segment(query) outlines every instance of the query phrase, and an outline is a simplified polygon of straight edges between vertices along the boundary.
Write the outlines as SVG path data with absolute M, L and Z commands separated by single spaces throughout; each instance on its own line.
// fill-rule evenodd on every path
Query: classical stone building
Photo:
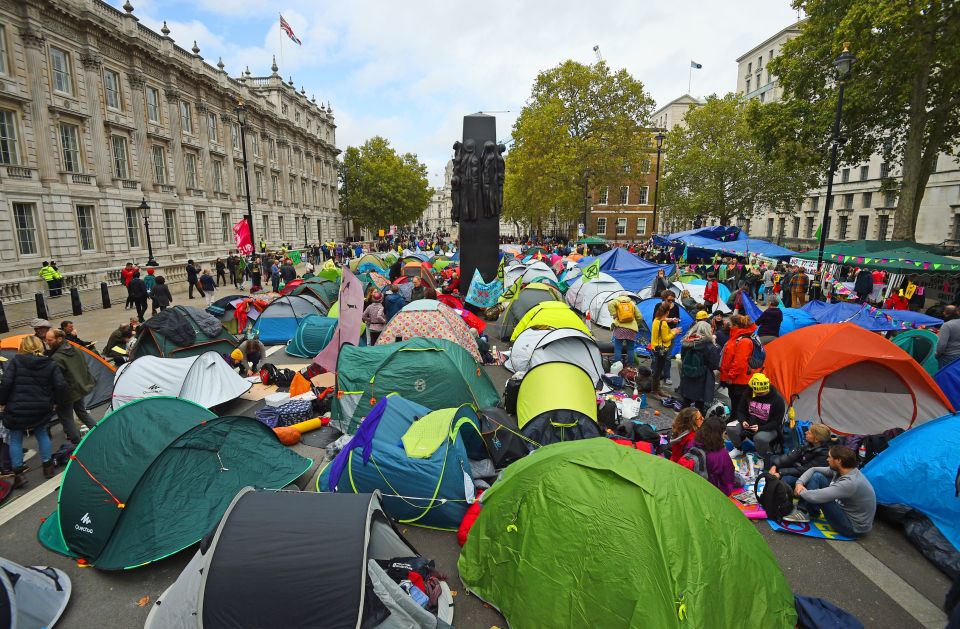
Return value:
M 451 183 L 453 164 L 451 159 L 446 166 L 443 186 L 435 187 L 430 201 L 420 220 L 422 233 L 427 234 L 446 234 L 453 238 L 457 237 L 458 229 L 451 219 L 452 207 L 452 192 Z
M 55 259 L 71 286 L 115 277 L 115 269 L 127 261 L 147 262 L 147 234 L 139 206 L 148 203 L 149 233 L 156 259 L 164 267 L 180 268 L 187 259 L 210 260 L 234 248 L 232 226 L 247 214 L 240 130 L 235 108 L 242 99 L 248 113 L 245 127 L 255 238 L 276 245 L 282 242 L 298 245 L 344 237 L 344 223 L 337 209 L 335 120 L 331 110 L 281 78 L 274 62 L 270 76 L 254 77 L 248 69 L 235 79 L 227 74 L 222 60 L 214 66 L 205 62 L 195 41 L 189 51 L 177 45 L 165 25 L 159 34 L 141 25 L 128 1 L 122 12 L 99 0 L 0 0 L 0 298 L 9 301 L 26 295 L 42 261 Z

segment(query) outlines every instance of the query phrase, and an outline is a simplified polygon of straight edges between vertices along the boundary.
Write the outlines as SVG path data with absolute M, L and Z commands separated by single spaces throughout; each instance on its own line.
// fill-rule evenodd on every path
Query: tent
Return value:
M 391 517 L 399 523 L 451 530 L 457 529 L 468 507 L 475 499 L 470 460 L 487 459 L 484 442 L 479 431 L 478 419 L 468 404 L 458 408 L 445 408 L 434 411 L 396 395 L 389 395 L 378 404 L 383 411 L 378 420 L 373 412 L 364 422 L 377 422 L 375 428 L 360 430 L 317 478 L 317 491 L 330 491 L 359 493 L 382 492 L 384 504 Z
M 592 336 L 581 318 L 563 302 L 557 301 L 545 301 L 534 306 L 519 320 L 510 337 L 511 342 L 516 340 L 520 333 L 529 328 L 574 328 Z
M 558 282 L 557 276 L 554 272 L 545 262 L 537 260 L 526 265 L 526 268 L 521 276 L 521 284 L 527 284 L 540 280 L 540 278 L 544 278 L 555 283 Z
M 286 486 L 308 470 L 313 462 L 282 446 L 270 428 L 250 417 L 219 417 L 201 406 L 185 400 L 168 397 L 151 397 L 126 404 L 105 416 L 78 445 L 64 470 L 58 496 L 58 508 L 39 526 L 38 539 L 48 549 L 106 570 L 130 569 L 156 561 L 197 542 L 212 529 L 238 490 L 250 484 L 277 489 Z
M 240 332 L 236 315 L 236 306 L 245 300 L 247 296 L 234 294 L 225 296 L 214 301 L 211 305 L 206 308 L 206 311 L 220 320 L 229 333 L 236 334 Z
M 691 629 L 750 626 L 771 629 L 793 629 L 796 622 L 793 593 L 775 558 L 760 533 L 730 500 L 704 479 L 667 460 L 617 445 L 607 438 L 550 445 L 508 466 L 498 481 L 481 496 L 482 508 L 458 560 L 459 573 L 467 589 L 502 612 L 510 627 L 683 627 Z
M 153 396 L 170 396 L 184 399 L 208 408 L 233 400 L 247 392 L 252 385 L 227 364 L 222 357 L 214 352 L 206 352 L 200 355 L 183 358 L 161 358 L 149 356 L 121 365 L 116 373 L 114 386 L 112 408 L 116 409 L 130 402 Z
M 416 557 L 418 553 L 391 524 L 378 495 L 319 494 L 310 492 L 273 492 L 246 487 L 234 497 L 216 528 L 169 588 L 155 602 L 146 621 L 145 629 L 177 629 L 209 627 L 324 627 L 328 629 L 346 629 L 402 626 L 423 629 L 448 628 L 453 619 L 452 606 L 441 605 L 446 623 L 419 606 L 376 563 L 400 557 Z M 310 594 L 291 601 L 292 589 Z
M 641 313 L 643 319 L 639 326 L 639 330 L 637 339 L 641 345 L 645 347 L 651 343 L 651 332 L 653 324 L 656 307 L 663 301 L 658 298 L 649 298 L 641 301 L 637 306 Z M 672 356 L 680 353 L 683 334 L 693 325 L 694 321 L 690 314 L 682 307 L 679 310 L 679 332 L 675 337 L 674 341 L 670 354 Z
M 674 273 L 675 265 L 662 265 L 649 262 L 619 247 L 597 256 L 601 261 L 600 270 L 606 273 L 621 284 L 623 288 L 635 293 L 649 286 L 659 270 L 664 270 L 667 277 Z M 587 256 L 577 261 L 577 265 L 582 269 L 598 258 Z
M 402 340 L 418 337 L 444 339 L 451 341 L 468 351 L 477 362 L 483 363 L 477 343 L 464 319 L 451 308 L 435 300 L 421 299 L 405 305 L 388 323 L 379 336 L 377 345 L 387 345 Z
M 584 283 L 582 276 L 576 279 L 570 286 L 565 295 L 566 303 L 573 309 L 585 314 L 588 310 L 590 303 L 597 294 L 624 290 L 622 285 L 608 274 L 601 272 L 596 278 Z
M 24 566 L 10 560 L 0 557 L 0 627 L 7 629 L 22 629 L 51 628 L 57 623 L 65 609 L 72 593 L 72 585 L 69 576 L 61 570 L 52 567 Z
M 304 281 L 303 283 L 293 289 L 289 294 L 293 296 L 302 296 L 311 297 L 318 302 L 319 314 L 326 314 L 330 307 L 339 299 L 339 282 L 321 277 L 315 277 Z
M 358 271 L 359 267 L 365 264 L 371 264 L 381 269 L 385 269 L 389 267 L 380 256 L 374 253 L 366 253 L 359 257 L 360 258 L 350 259 L 349 266 L 352 271 Z
M 87 409 L 94 408 L 110 401 L 113 391 L 114 375 L 117 369 L 114 365 L 95 352 L 75 343 L 68 341 L 83 356 L 87 367 L 96 382 L 95 387 L 84 397 L 84 404 Z M 33 334 L 20 334 L 0 339 L 0 356 L 10 359 L 15 355 L 23 338 Z
M 579 366 L 591 376 L 595 385 L 599 385 L 604 372 L 600 351 L 595 340 L 590 336 L 578 330 L 568 328 L 544 330 L 530 328 L 521 333 L 513 344 L 509 358 L 503 366 L 513 372 L 525 372 L 545 362 L 564 362 Z
M 519 322 L 534 306 L 544 302 L 562 302 L 563 297 L 553 288 L 545 284 L 533 283 L 522 288 L 514 298 L 506 302 L 505 310 L 500 323 L 500 340 L 509 340 Z
M 871 331 L 878 332 L 903 330 L 917 324 L 927 327 L 936 327 L 943 324 L 943 320 L 920 313 L 898 310 L 878 310 L 867 305 L 863 305 L 850 302 L 826 303 L 818 300 L 813 300 L 804 305 L 802 309 L 809 313 L 820 323 L 838 323 L 849 322 Z
M 531 368 L 522 379 L 517 398 L 517 415 L 518 425 L 523 435 L 541 445 L 557 442 L 602 436 L 597 421 L 596 391 L 593 376 L 580 366 L 561 361 L 542 363 Z
M 138 330 L 138 340 L 131 353 L 131 359 L 147 356 L 182 358 L 212 351 L 222 354 L 229 354 L 239 346 L 236 338 L 226 330 L 221 322 L 211 315 L 199 309 L 187 306 L 172 306 L 148 319 Z
M 673 245 L 678 249 L 688 248 L 688 258 L 707 258 L 716 253 L 731 254 L 737 256 L 759 255 L 769 258 L 782 258 L 796 256 L 796 252 L 784 248 L 765 240 L 750 238 L 747 233 L 734 226 L 710 226 L 684 231 L 668 235 L 666 239 L 655 237 L 655 243 L 661 245 Z
M 938 341 L 938 337 L 934 332 L 924 329 L 913 329 L 898 334 L 892 337 L 891 341 L 909 354 L 933 377 L 938 370 L 938 363 L 935 354 Z
M 819 323 L 811 314 L 804 310 L 796 308 L 784 308 L 781 303 L 780 307 L 783 314 L 783 319 L 780 328 L 780 336 L 783 336 L 795 330 L 807 327 Z
M 265 344 L 285 344 L 294 336 L 301 320 L 310 314 L 318 315 L 327 314 L 320 301 L 311 296 L 303 294 L 296 296 L 285 296 L 277 298 L 266 307 L 257 319 L 253 327 L 255 331 L 259 333 L 261 342 Z
M 943 273 L 960 271 L 960 260 L 940 255 L 937 246 L 920 244 L 912 241 L 886 241 L 859 240 L 838 242 L 824 247 L 824 261 L 855 265 L 862 268 L 879 269 L 895 273 L 915 274 L 928 273 Z M 803 253 L 796 254 L 796 257 L 808 260 L 817 260 L 817 248 Z
M 301 319 L 294 337 L 287 344 L 284 351 L 289 355 L 304 358 L 313 358 L 331 342 L 338 322 L 338 318 L 312 314 Z M 366 341 L 364 335 L 360 335 L 359 344 L 364 345 Z
M 337 396 L 333 402 L 332 417 L 335 427 L 351 435 L 379 398 L 395 392 L 408 400 L 431 409 L 452 408 L 467 403 L 479 408 L 495 405 L 499 400 L 499 394 L 487 373 L 468 351 L 453 342 L 443 339 L 414 338 L 400 343 L 362 347 L 345 345 L 341 348 L 337 363 Z
M 934 377 L 935 381 L 949 400 L 955 409 L 960 407 L 960 360 L 955 360 L 937 371 Z
M 614 321 L 614 316 L 610 313 L 608 305 L 611 301 L 621 296 L 626 296 L 632 299 L 636 303 L 642 301 L 640 297 L 626 290 L 620 290 L 608 292 L 600 293 L 594 296 L 588 306 L 588 311 L 592 324 L 606 329 L 610 329 Z
M 428 263 L 419 261 L 411 261 L 404 264 L 402 270 L 402 277 L 409 278 L 408 281 L 415 277 L 420 277 L 425 286 L 436 288 L 436 282 L 429 268 Z
M 797 330 L 766 344 L 765 372 L 786 401 L 796 394 L 800 397 L 793 405 L 798 418 L 825 423 L 835 432 L 842 434 L 876 434 L 892 428 L 906 428 L 924 423 L 953 410 L 951 404 L 929 374 L 907 353 L 886 339 L 851 323 L 821 324 Z

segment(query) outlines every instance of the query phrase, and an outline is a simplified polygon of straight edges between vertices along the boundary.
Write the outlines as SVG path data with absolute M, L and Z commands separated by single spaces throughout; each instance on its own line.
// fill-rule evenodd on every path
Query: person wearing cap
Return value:
M 681 343 L 680 383 L 678 391 L 681 398 L 681 408 L 695 406 L 702 414 L 713 400 L 715 392 L 715 379 L 714 372 L 720 367 L 720 349 L 717 345 L 709 319 L 709 314 L 703 309 L 696 313 L 695 322 L 683 337 Z
M 31 326 L 34 330 L 36 338 L 40 339 L 41 343 L 45 343 L 46 339 L 46 334 L 53 326 L 48 320 L 36 318 L 31 321 Z
M 739 449 L 745 439 L 752 439 L 759 457 L 767 457 L 771 454 L 772 444 L 781 440 L 782 425 L 786 410 L 785 400 L 772 385 L 768 377 L 762 373 L 755 373 L 750 378 L 748 385 L 752 395 L 747 404 L 747 419 L 742 421 L 737 425 L 728 425 L 727 434 L 735 448 L 731 453 L 732 458 L 742 454 Z
M 387 322 L 381 293 L 377 290 L 373 290 L 370 296 L 371 302 L 365 309 L 362 315 L 362 321 L 367 325 L 368 343 L 371 345 L 375 344 Z
M 238 348 L 231 351 L 230 355 L 224 354 L 223 357 L 231 369 L 236 369 L 241 376 L 251 375 L 246 372 L 243 352 Z

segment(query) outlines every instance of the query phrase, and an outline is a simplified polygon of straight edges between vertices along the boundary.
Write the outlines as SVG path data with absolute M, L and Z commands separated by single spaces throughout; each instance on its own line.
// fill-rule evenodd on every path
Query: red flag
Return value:
M 233 230 L 235 239 L 235 243 L 238 250 L 242 255 L 250 255 L 254 250 L 251 238 L 249 226 L 245 218 L 233 226 Z
M 280 27 L 286 34 L 289 38 L 299 45 L 303 45 L 301 41 L 295 34 L 292 28 L 286 20 L 280 14 Z

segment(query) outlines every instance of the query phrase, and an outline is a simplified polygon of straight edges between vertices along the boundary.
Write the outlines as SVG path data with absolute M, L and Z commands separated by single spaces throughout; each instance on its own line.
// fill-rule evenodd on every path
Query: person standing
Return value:
M 45 478 L 53 478 L 54 472 L 50 435 L 46 425 L 52 417 L 57 401 L 57 395 L 66 390 L 67 384 L 61 371 L 53 360 L 44 355 L 44 346 L 36 336 L 29 336 L 22 339 L 17 353 L 6 365 L 0 385 L 0 406 L 4 406 L 3 424 L 9 431 L 9 448 L 14 477 L 13 488 L 19 488 L 26 484 L 22 442 L 25 431 L 32 430 L 37 440 Z
M 677 331 L 669 325 L 673 322 L 668 317 L 670 306 L 662 301 L 655 309 L 651 333 L 651 360 L 652 382 L 651 391 L 653 395 L 668 396 L 661 388 L 662 373 L 669 368 L 670 354 Z M 663 367 L 666 362 L 668 367 Z
M 960 357 L 960 311 L 956 305 L 949 305 L 944 308 L 943 319 L 945 322 L 940 328 L 935 355 L 938 362 L 938 366 L 942 369 Z
M 382 301 L 382 295 L 379 291 L 374 289 L 370 295 L 371 302 L 365 309 L 362 315 L 362 321 L 367 325 L 368 341 L 368 345 L 375 345 L 378 339 L 387 322 L 385 311 Z
M 388 322 L 390 320 L 407 304 L 397 285 L 392 284 L 387 287 L 387 294 L 384 303 L 385 317 Z
M 152 303 L 153 313 L 164 310 L 172 304 L 172 295 L 163 275 L 156 278 L 156 284 L 151 294 L 152 298 Z
M 87 428 L 91 428 L 96 424 L 84 405 L 84 397 L 97 385 L 86 364 L 86 360 L 79 351 L 68 342 L 62 330 L 50 330 L 47 334 L 46 343 L 49 348 L 48 355 L 60 369 L 66 383 L 66 387 L 56 407 L 59 418 L 65 434 L 72 443 L 79 443 L 80 434 L 75 423 L 75 415 Z
M 652 280 L 650 290 L 650 297 L 658 297 L 665 291 L 670 289 L 670 285 L 665 276 L 665 271 L 661 268 Z
M 218 257 L 215 261 L 216 282 L 216 286 L 221 286 L 221 281 L 224 286 L 227 284 L 225 272 L 226 272 L 226 266 L 222 259 Z
M 60 296 L 61 292 L 59 285 L 60 278 L 62 277 L 56 269 L 47 261 L 44 260 L 38 274 L 46 283 L 48 287 L 48 293 L 51 298 Z
M 146 270 L 146 275 L 143 279 L 145 285 L 147 290 L 148 297 L 150 297 L 154 288 L 156 284 L 155 268 L 149 266 Z M 156 308 L 152 306 L 151 311 L 151 315 L 156 314 Z
M 755 332 L 756 327 L 746 315 L 734 315 L 731 319 L 730 337 L 722 354 L 720 370 L 720 381 L 726 385 L 731 403 L 731 419 L 739 424 L 747 419 L 747 409 L 751 395 L 749 383 L 752 372 L 748 362 L 753 353 L 753 342 L 750 336 Z
M 203 290 L 198 284 L 200 269 L 195 265 L 194 261 L 191 259 L 187 261 L 186 271 L 188 286 L 188 298 L 193 300 L 194 296 L 193 292 L 196 287 L 201 297 L 205 297 L 205 294 Z
M 864 304 L 868 302 L 873 293 L 874 285 L 872 272 L 864 268 L 857 273 L 854 284 L 854 291 L 857 295 L 857 303 Z
M 295 268 L 290 258 L 285 258 L 280 268 L 280 275 L 283 282 L 287 284 L 296 279 L 297 273 Z
M 226 260 L 226 266 L 230 276 L 230 280 L 234 287 L 234 288 L 238 288 L 238 258 L 231 253 Z
M 712 313 L 715 306 L 719 299 L 719 285 L 714 273 L 708 273 L 706 281 L 706 286 L 704 290 L 704 303 L 707 308 L 707 313 Z
M 275 258 L 271 265 L 269 271 L 272 289 L 273 292 L 279 292 L 280 288 L 279 289 L 280 279 L 280 268 L 277 260 Z
M 763 299 L 773 294 L 774 290 L 774 271 L 771 267 L 767 266 L 763 272 L 762 277 L 761 291 L 758 298 Z
M 696 321 L 681 340 L 680 382 L 678 391 L 683 407 L 695 406 L 702 414 L 706 408 L 713 401 L 715 392 L 715 380 L 714 371 L 720 367 L 720 349 L 717 345 L 706 311 L 701 310 L 696 313 Z
M 216 284 L 208 269 L 204 268 L 199 279 L 200 285 L 204 293 L 204 295 L 207 306 L 210 306 L 214 300 L 216 289 Z
M 148 298 L 148 291 L 145 282 L 140 277 L 140 273 L 135 271 L 128 287 L 128 292 L 137 312 L 137 320 L 142 323 L 144 320 L 144 314 L 147 310 Z
M 794 274 L 790 281 L 791 299 L 792 307 L 801 309 L 807 300 L 807 291 L 809 287 L 809 279 L 802 267 L 794 267 Z
M 632 367 L 635 363 L 635 342 L 638 331 L 638 322 L 642 316 L 635 303 L 629 296 L 621 295 L 609 301 L 607 307 L 612 319 L 612 338 L 614 350 L 613 362 L 618 362 L 622 359 L 625 365 Z
M 789 266 L 784 268 L 781 278 L 781 282 L 780 282 L 782 290 L 781 300 L 785 308 L 789 308 L 793 307 L 791 288 L 791 283 L 793 279 L 794 275 L 792 267 Z

